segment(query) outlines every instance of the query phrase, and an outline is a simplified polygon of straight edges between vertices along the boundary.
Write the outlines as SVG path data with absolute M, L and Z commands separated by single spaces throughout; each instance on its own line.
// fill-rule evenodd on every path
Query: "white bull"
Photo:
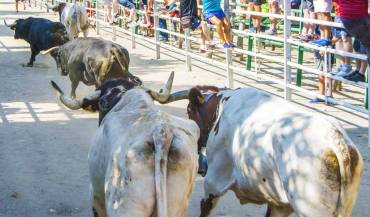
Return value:
M 69 4 L 61 2 L 56 6 L 51 6 L 47 4 L 47 6 L 53 10 L 54 11 L 59 13 L 60 21 L 65 26 L 70 40 L 77 38 L 80 32 L 83 32 L 84 37 L 88 37 L 88 32 L 90 25 L 89 18 L 88 20 L 88 15 L 84 6 L 76 4 L 77 3 L 71 4 Z
M 61 15 L 61 22 L 65 25 L 67 32 L 69 35 L 70 40 L 77 38 L 80 32 L 83 32 L 84 37 L 88 37 L 88 31 L 90 24 L 86 10 L 87 9 L 83 6 L 75 4 L 71 4 L 73 5 L 67 5 L 64 9 Z
M 205 196 L 201 203 L 201 217 L 209 216 L 219 198 L 229 190 L 234 191 L 241 204 L 249 203 L 268 204 L 268 210 L 265 217 L 289 216 L 293 213 L 301 217 L 349 217 L 356 200 L 363 168 L 363 161 L 359 151 L 336 120 L 314 113 L 304 111 L 299 107 L 293 104 L 255 89 L 249 88 L 219 91 L 214 87 L 196 87 L 187 92 L 189 100 L 188 113 L 190 118 L 196 121 L 201 131 L 201 142 L 206 141 L 206 152 L 208 159 L 208 170 L 204 182 Z
M 196 142 L 199 137 L 199 129 L 193 121 L 176 117 L 161 111 L 154 105 L 152 97 L 156 98 L 155 92 L 136 88 L 126 91 L 127 85 L 111 87 L 103 86 L 101 89 L 99 106 L 109 105 L 108 99 L 114 101 L 118 97 L 120 98 L 109 112 L 104 117 L 95 135 L 89 153 L 89 162 L 91 182 L 91 190 L 93 201 L 94 215 L 100 217 L 147 217 L 151 216 L 166 217 L 187 217 L 187 206 L 197 172 L 197 148 Z M 67 97 L 56 87 L 61 94 L 61 101 L 69 107 L 71 106 L 67 104 L 79 103 L 83 107 L 83 103 L 88 103 L 94 101 L 91 97 L 85 98 L 82 103 Z

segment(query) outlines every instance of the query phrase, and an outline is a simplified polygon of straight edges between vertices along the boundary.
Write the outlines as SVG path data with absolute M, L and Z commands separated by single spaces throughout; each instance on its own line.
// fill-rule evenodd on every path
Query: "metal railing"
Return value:
M 100 34 L 100 29 L 105 27 L 105 30 L 111 29 L 112 39 L 116 40 L 118 31 L 131 36 L 131 43 L 133 50 L 136 47 L 137 39 L 145 41 L 155 45 L 156 54 L 156 58 L 160 59 L 161 48 L 167 49 L 176 52 L 185 56 L 186 69 L 190 71 L 193 59 L 214 66 L 225 69 L 226 73 L 226 85 L 232 89 L 234 86 L 234 73 L 236 72 L 244 76 L 264 79 L 280 85 L 284 90 L 284 98 L 291 101 L 292 91 L 296 91 L 305 95 L 313 96 L 325 100 L 326 103 L 333 103 L 359 112 L 368 114 L 368 127 L 370 124 L 370 110 L 332 97 L 331 90 L 331 82 L 335 80 L 366 89 L 370 86 L 368 78 L 368 83 L 360 82 L 355 83 L 334 75 L 330 73 L 331 54 L 363 60 L 367 59 L 365 55 L 356 54 L 338 50 L 328 47 L 320 47 L 316 45 L 300 41 L 291 37 L 291 22 L 306 22 L 333 27 L 343 27 L 343 25 L 338 23 L 313 19 L 309 19 L 295 16 L 291 13 L 291 0 L 284 0 L 283 14 L 275 14 L 247 11 L 236 9 L 228 10 L 235 13 L 265 17 L 273 17 L 283 20 L 284 26 L 283 36 L 272 36 L 263 34 L 247 32 L 240 30 L 232 29 L 232 33 L 238 35 L 238 37 L 252 37 L 255 49 L 251 50 L 247 50 L 239 48 L 233 48 L 221 49 L 224 53 L 224 60 L 220 61 L 191 52 L 191 43 L 201 43 L 200 39 L 191 35 L 189 29 L 186 29 L 182 32 L 177 32 L 165 29 L 159 28 L 159 18 L 172 22 L 179 23 L 180 19 L 161 14 L 158 9 L 158 4 L 163 2 L 160 0 L 154 0 L 154 13 L 151 15 L 154 19 L 154 38 L 149 38 L 136 33 L 135 29 L 139 24 L 131 26 L 129 30 L 115 25 L 111 25 L 103 20 L 105 11 L 100 9 L 103 7 L 100 1 L 91 2 L 89 7 L 86 0 L 81 1 L 81 3 L 85 5 L 86 9 L 95 12 L 94 16 L 89 18 L 96 22 L 96 28 L 97 34 Z M 306 89 L 292 84 L 292 68 L 299 69 L 309 73 L 324 76 L 326 81 L 326 88 L 325 95 L 320 95 L 315 92 Z M 321 70 L 299 64 L 292 61 L 292 46 L 299 46 L 308 49 L 317 50 L 324 53 L 324 58 L 323 69 Z M 262 73 L 258 73 L 258 63 L 259 59 L 267 60 L 282 64 L 284 67 L 284 75 L 283 79 L 278 79 Z M 257 44 L 258 40 L 268 40 L 278 42 L 283 44 L 283 50 L 284 58 L 280 58 L 258 52 L 258 48 Z M 184 50 L 159 41 L 159 32 L 164 32 L 183 39 L 185 43 Z M 254 58 L 255 65 L 254 70 L 249 70 L 243 67 L 234 64 L 233 55 L 247 55 Z M 33 0 L 35 4 L 38 3 L 41 8 L 45 7 L 46 2 L 52 2 L 49 0 Z M 58 0 L 58 2 L 76 2 L 74 1 Z M 120 16 L 121 21 L 128 18 L 124 16 Z M 138 10 L 139 16 L 145 13 Z M 370 136 L 367 144 L 370 148 Z M 217 48 L 223 48 L 219 44 Z M 370 98 L 367 94 L 367 102 Z M 370 135 L 370 129 L 367 134 Z

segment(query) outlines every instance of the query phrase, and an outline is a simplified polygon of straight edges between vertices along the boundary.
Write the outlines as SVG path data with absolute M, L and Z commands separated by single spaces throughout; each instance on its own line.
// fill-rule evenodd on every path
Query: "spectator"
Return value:
M 344 76 L 345 79 L 356 82 L 362 81 L 360 82 L 365 82 L 365 75 L 367 67 L 368 64 L 366 60 L 356 60 L 356 70 L 354 70 L 351 74 Z M 356 53 L 362 54 L 366 54 L 366 52 L 365 48 L 360 41 L 356 38 L 353 46 Z
M 198 12 L 197 1 L 193 0 L 180 0 L 180 17 L 182 28 L 189 28 L 189 27 L 193 30 L 194 30 L 199 27 L 199 26 L 201 22 L 199 15 L 198 17 Z
M 131 23 L 131 24 L 135 22 L 136 16 L 135 6 L 133 2 L 133 0 L 118 0 L 118 3 L 129 10 L 129 20 L 126 24 L 126 25 L 130 23 Z
M 370 30 L 369 32 L 370 27 L 369 6 L 369 2 L 365 0 L 338 0 L 339 7 L 341 20 L 344 26 L 349 33 L 360 41 L 364 47 L 368 58 L 368 62 L 370 65 Z
M 203 3 L 203 15 L 206 21 L 215 25 L 216 27 L 216 31 L 220 40 L 220 41 L 223 45 L 224 48 L 231 48 L 236 46 L 231 42 L 230 25 L 229 21 L 227 20 L 225 15 L 220 5 L 221 4 L 220 0 L 204 0 Z
M 216 42 L 211 39 L 211 32 L 209 27 L 207 23 L 208 22 L 202 21 L 201 24 L 201 32 L 202 44 L 200 45 L 199 52 L 201 53 L 205 53 L 208 49 L 208 47 L 215 47 L 216 43 Z
M 111 24 L 115 24 L 115 19 L 118 13 L 118 4 L 117 0 L 103 0 L 103 4 L 105 12 L 105 18 L 104 16 L 105 21 Z M 113 12 L 112 9 L 112 4 L 113 6 Z
M 341 51 L 352 52 L 353 48 L 352 47 L 352 41 L 350 35 L 345 29 L 341 28 L 333 28 L 332 35 L 333 33 L 333 42 L 335 42 L 335 48 Z M 337 68 L 337 69 L 332 72 L 336 74 L 336 75 L 342 77 L 347 75 L 351 72 L 352 68 L 351 63 L 351 58 L 349 57 L 345 57 L 341 56 L 340 59 L 340 64 Z M 340 17 L 340 13 L 339 9 L 338 0 L 334 0 L 333 3 L 335 11 L 335 22 L 340 23 L 341 23 Z
M 257 33 L 259 33 L 261 29 L 261 23 L 262 17 L 260 16 L 253 16 L 255 15 L 251 16 L 253 25 L 253 28 L 250 28 L 250 32 Z M 267 0 L 251 0 L 249 6 L 249 10 L 252 11 L 261 12 L 261 5 L 267 2 L 265 1 Z
M 281 0 L 269 0 L 269 12 L 273 14 L 279 14 L 280 12 L 279 4 L 281 3 Z M 267 32 L 268 35 L 276 35 L 277 33 L 277 27 L 278 19 L 276 18 L 270 17 L 270 28 Z
M 28 3 L 29 8 L 30 6 L 30 1 L 28 0 L 15 0 L 16 13 L 17 11 L 17 14 L 19 10 L 18 9 L 19 1 L 22 2 L 23 6 L 23 9 L 26 10 L 26 4 Z
M 317 19 L 327 21 L 331 21 L 331 15 L 330 15 L 332 8 L 332 0 L 313 0 L 315 13 L 317 14 Z M 324 25 L 320 25 L 320 39 L 312 41 L 312 43 L 313 43 L 320 46 L 327 46 L 331 45 L 331 39 L 330 41 L 331 33 L 331 27 L 329 26 Z
M 301 33 L 300 38 L 301 39 L 307 42 L 315 39 L 315 26 L 313 23 L 309 22 L 305 22 Z M 304 18 L 315 19 L 316 19 L 316 16 L 314 12 L 314 7 L 313 0 L 304 0 L 303 3 L 304 4 L 303 8 Z

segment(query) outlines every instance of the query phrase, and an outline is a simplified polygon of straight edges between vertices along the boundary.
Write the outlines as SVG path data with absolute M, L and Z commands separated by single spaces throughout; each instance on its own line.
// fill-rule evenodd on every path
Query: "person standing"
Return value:
M 353 36 L 359 40 L 364 47 L 367 55 L 367 60 L 370 65 L 370 26 L 369 7 L 369 0 L 338 0 L 340 14 L 340 18 L 346 30 Z

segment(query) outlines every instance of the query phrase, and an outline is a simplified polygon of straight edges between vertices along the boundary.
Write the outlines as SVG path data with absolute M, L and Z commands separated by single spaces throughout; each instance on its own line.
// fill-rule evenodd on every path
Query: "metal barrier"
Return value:
M 330 92 L 327 87 L 330 87 L 333 80 L 339 81 L 366 89 L 370 86 L 370 78 L 367 83 L 359 82 L 355 83 L 334 75 L 330 73 L 330 54 L 333 54 L 345 57 L 350 57 L 355 59 L 366 60 L 366 56 L 337 50 L 329 47 L 321 47 L 308 43 L 297 40 L 291 37 L 291 22 L 307 22 L 334 27 L 343 27 L 342 24 L 326 21 L 298 17 L 291 15 L 291 0 L 284 0 L 284 7 L 283 14 L 274 14 L 233 9 L 231 12 L 242 14 L 266 17 L 272 17 L 282 19 L 284 23 L 284 33 L 282 37 L 247 32 L 240 30 L 232 29 L 232 33 L 243 37 L 249 37 L 253 38 L 253 45 L 257 49 L 256 41 L 261 40 L 269 40 L 282 43 L 283 47 L 284 58 L 283 59 L 267 55 L 254 50 L 246 50 L 238 48 L 229 48 L 225 49 L 218 45 L 217 48 L 222 48 L 225 56 L 224 61 L 219 61 L 191 52 L 191 43 L 200 43 L 200 39 L 192 36 L 189 29 L 185 29 L 182 33 L 159 28 L 159 18 L 172 22 L 180 23 L 180 19 L 160 14 L 158 4 L 164 2 L 161 0 L 154 0 L 154 12 L 152 15 L 154 19 L 154 39 L 148 38 L 136 33 L 135 29 L 139 24 L 131 26 L 129 30 L 115 25 L 111 25 L 103 20 L 105 13 L 99 1 L 90 1 L 90 5 L 94 5 L 94 7 L 89 7 L 87 0 L 79 1 L 84 4 L 87 10 L 95 12 L 94 17 L 89 18 L 96 22 L 96 30 L 98 35 L 101 28 L 112 29 L 112 39 L 116 40 L 118 31 L 131 36 L 132 49 L 135 49 L 137 39 L 143 40 L 151 43 L 155 45 L 156 54 L 156 58 L 160 59 L 160 49 L 164 48 L 184 55 L 187 70 L 191 71 L 192 59 L 225 69 L 227 78 L 226 85 L 230 87 L 234 87 L 234 73 L 237 72 L 247 77 L 260 78 L 267 80 L 282 86 L 284 90 L 284 99 L 291 100 L 292 90 L 296 91 L 305 95 L 313 96 L 325 100 L 326 103 L 333 103 L 359 112 L 368 114 L 368 126 L 370 126 L 370 110 L 359 106 L 354 105 L 332 97 Z M 310 73 L 325 76 L 326 84 L 326 88 L 325 95 L 321 95 L 296 85 L 292 84 L 292 67 Z M 324 53 L 324 64 L 323 70 L 315 69 L 292 61 L 292 46 L 297 46 L 309 49 L 318 50 Z M 283 64 L 284 68 L 284 79 L 277 79 L 258 72 L 258 59 L 263 59 Z M 180 49 L 165 43 L 159 41 L 159 32 L 164 32 L 185 40 L 185 49 Z M 233 64 L 233 54 L 250 56 L 254 58 L 255 64 L 254 70 L 250 70 Z M 52 0 L 34 0 L 35 6 L 38 2 L 41 8 L 46 7 L 46 3 Z M 53 3 L 57 2 L 76 2 L 73 0 L 53 0 Z M 120 22 L 128 18 L 125 16 L 119 16 Z M 145 13 L 138 10 L 139 16 Z M 368 145 L 370 148 L 370 137 L 369 135 Z M 367 101 L 369 101 L 370 97 L 367 93 Z M 370 135 L 370 128 L 367 133 Z

